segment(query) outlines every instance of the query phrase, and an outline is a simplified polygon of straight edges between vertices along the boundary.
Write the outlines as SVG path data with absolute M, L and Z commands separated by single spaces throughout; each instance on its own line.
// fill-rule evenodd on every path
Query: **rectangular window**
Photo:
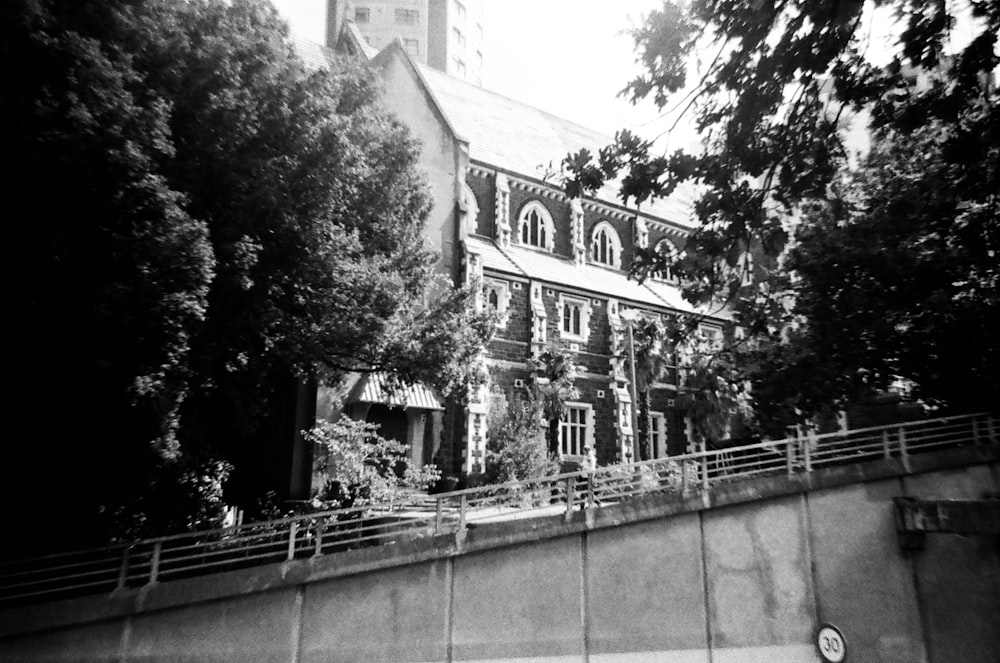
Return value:
M 419 21 L 419 10 L 415 9 L 407 9 L 397 8 L 395 11 L 395 20 L 396 24 L 407 25 L 416 25 Z
M 588 441 L 588 435 L 591 413 L 591 406 L 568 404 L 560 424 L 560 443 L 563 456 L 583 456 L 587 453 Z
M 567 340 L 578 341 L 585 343 L 589 340 L 589 325 L 591 310 L 589 299 L 579 299 L 560 294 L 558 302 L 560 317 L 560 326 L 561 336 Z
M 666 432 L 666 419 L 663 413 L 651 412 L 650 431 L 650 442 L 652 458 L 663 458 L 667 456 Z
M 723 336 L 722 329 L 717 326 L 709 324 L 700 324 L 698 328 L 698 332 L 712 350 L 718 350 L 722 348 L 723 342 Z
M 356 23 L 369 23 L 370 19 L 370 8 L 366 7 L 356 7 L 354 14 L 354 19 Z
M 419 54 L 419 40 L 415 39 L 408 38 L 404 38 L 403 40 L 406 51 L 411 55 L 418 56 Z
M 457 0 L 455 0 L 454 4 L 456 12 L 457 19 L 464 21 L 466 17 L 466 10 L 465 5 Z
M 458 27 L 454 27 L 453 30 L 455 41 L 458 47 L 463 48 L 465 47 L 466 41 L 463 33 Z
M 466 68 L 465 64 L 463 60 L 459 58 L 455 58 L 453 61 L 456 74 L 460 76 L 464 76 L 466 72 Z

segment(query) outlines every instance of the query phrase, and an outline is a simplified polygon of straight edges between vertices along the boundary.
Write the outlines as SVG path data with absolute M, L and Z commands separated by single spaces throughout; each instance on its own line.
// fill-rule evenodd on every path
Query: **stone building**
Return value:
M 664 318 L 692 310 L 668 275 L 638 283 L 626 276 L 637 246 L 665 252 L 681 250 L 693 225 L 690 191 L 637 208 L 621 204 L 614 184 L 582 199 L 567 199 L 555 173 L 563 156 L 586 147 L 593 152 L 610 143 L 611 138 L 423 65 L 397 39 L 378 52 L 362 41 L 349 21 L 330 45 L 370 60 L 385 80 L 385 103 L 423 144 L 421 163 L 434 199 L 424 238 L 441 254 L 438 269 L 458 283 L 480 283 L 478 305 L 496 308 L 499 318 L 496 333 L 482 360 L 490 380 L 460 402 L 427 405 L 429 396 L 414 397 L 414 403 L 397 402 L 410 425 L 420 419 L 421 430 L 407 430 L 405 440 L 423 440 L 413 460 L 434 462 L 447 474 L 476 474 L 483 471 L 488 435 L 487 413 L 527 394 L 532 378 L 528 360 L 550 347 L 563 347 L 575 353 L 579 398 L 571 403 L 560 427 L 561 457 L 565 464 L 608 464 L 633 460 L 633 391 L 626 364 L 629 319 L 637 313 Z M 677 372 L 672 367 L 652 389 L 653 456 L 682 453 L 689 443 L 684 414 L 677 407 Z M 722 318 L 707 316 L 702 324 L 709 334 L 721 330 Z M 420 400 L 427 411 L 413 417 Z M 356 407 L 357 396 L 348 396 L 348 408 Z

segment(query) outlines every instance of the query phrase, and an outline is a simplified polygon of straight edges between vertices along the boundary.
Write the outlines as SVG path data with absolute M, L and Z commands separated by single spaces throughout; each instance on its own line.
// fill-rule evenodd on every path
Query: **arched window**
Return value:
M 676 247 L 670 240 L 662 239 L 656 244 L 655 251 L 658 255 L 665 256 L 671 260 L 675 260 L 679 257 L 679 253 Z M 658 279 L 668 281 L 674 281 L 677 279 L 669 267 L 655 272 L 651 275 Z
M 552 251 L 554 247 L 554 227 L 551 217 L 546 209 L 540 202 L 532 201 L 523 207 L 519 216 L 519 235 L 521 244 L 537 247 Z
M 591 258 L 593 262 L 617 268 L 621 268 L 622 248 L 620 238 L 611 224 L 605 221 L 596 225 L 592 234 L 591 251 Z

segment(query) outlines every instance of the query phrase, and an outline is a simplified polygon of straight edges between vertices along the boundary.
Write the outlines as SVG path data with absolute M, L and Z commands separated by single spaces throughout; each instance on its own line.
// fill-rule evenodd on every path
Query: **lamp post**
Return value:
M 633 432 L 633 462 L 638 462 L 640 458 L 638 436 L 639 436 L 637 411 L 638 401 L 636 389 L 636 375 L 633 330 L 634 323 L 638 317 L 639 313 L 636 309 L 621 310 L 620 317 L 627 323 L 627 332 L 628 352 L 630 368 L 630 393 L 632 401 L 631 410 L 631 424 Z

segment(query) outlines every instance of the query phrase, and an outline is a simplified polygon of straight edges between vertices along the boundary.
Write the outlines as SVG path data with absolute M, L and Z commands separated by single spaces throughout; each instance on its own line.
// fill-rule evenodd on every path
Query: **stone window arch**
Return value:
M 595 263 L 620 269 L 622 262 L 622 245 L 619 235 L 612 225 L 605 220 L 596 225 L 592 233 L 591 244 L 591 260 Z
M 552 218 L 547 209 L 539 201 L 531 201 L 521 209 L 518 222 L 518 236 L 521 244 L 541 248 L 551 252 L 554 248 L 554 240 L 555 230 Z

